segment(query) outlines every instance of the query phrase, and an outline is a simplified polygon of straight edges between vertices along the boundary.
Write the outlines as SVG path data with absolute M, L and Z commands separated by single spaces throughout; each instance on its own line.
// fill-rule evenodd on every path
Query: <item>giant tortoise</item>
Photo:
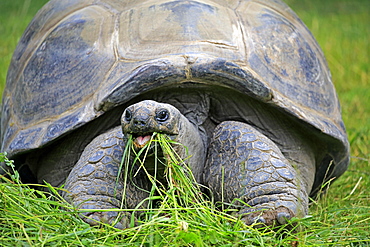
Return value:
M 302 22 L 288 6 L 279 0 L 79 0 L 51 0 L 37 14 L 24 33 L 15 51 L 8 71 L 6 88 L 4 92 L 1 125 L 1 150 L 14 160 L 23 180 L 41 183 L 45 181 L 55 186 L 65 185 L 67 199 L 78 207 L 86 209 L 96 208 L 101 209 L 120 207 L 123 186 L 128 187 L 124 199 L 127 208 L 133 208 L 148 195 L 139 189 L 132 182 L 147 188 L 149 181 L 145 176 L 137 176 L 125 184 L 120 180 L 115 183 L 123 151 L 130 135 L 138 146 L 143 146 L 154 132 L 162 133 L 188 147 L 190 157 L 187 161 L 197 181 L 210 189 L 215 200 L 229 203 L 239 199 L 245 202 L 235 206 L 245 223 L 283 224 L 290 218 L 307 214 L 309 196 L 315 196 L 325 182 L 339 176 L 346 170 L 349 160 L 349 146 L 341 115 L 339 103 L 324 56 L 314 38 Z M 117 215 L 114 211 L 95 212 L 85 220 L 93 225 L 97 222 L 112 222 Z M 116 227 L 127 227 L 124 217 Z

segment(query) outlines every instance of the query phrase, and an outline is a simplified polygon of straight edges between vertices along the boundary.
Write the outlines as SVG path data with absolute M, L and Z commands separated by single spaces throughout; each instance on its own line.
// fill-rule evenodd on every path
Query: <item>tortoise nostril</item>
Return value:
M 146 125 L 146 121 L 142 119 L 138 119 L 136 117 L 133 121 L 133 124 L 136 126 L 145 126 Z

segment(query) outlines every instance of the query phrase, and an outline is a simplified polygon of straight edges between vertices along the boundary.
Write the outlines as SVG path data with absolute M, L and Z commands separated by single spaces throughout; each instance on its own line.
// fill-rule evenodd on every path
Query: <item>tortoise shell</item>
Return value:
M 217 86 L 227 87 L 280 109 L 301 121 L 303 125 L 311 126 L 330 147 L 328 154 L 319 164 L 318 173 L 324 174 L 331 159 L 336 163 L 334 174 L 341 174 L 347 167 L 349 146 L 338 99 L 325 58 L 317 43 L 307 28 L 291 9 L 279 0 L 197 0 L 193 1 L 153 0 L 52 0 L 41 9 L 26 29 L 14 53 L 7 77 L 7 84 L 4 92 L 1 125 L 2 151 L 7 152 L 10 157 L 42 147 L 100 116 L 109 110 L 153 89 L 168 88 L 186 83 L 201 84 L 208 87 Z

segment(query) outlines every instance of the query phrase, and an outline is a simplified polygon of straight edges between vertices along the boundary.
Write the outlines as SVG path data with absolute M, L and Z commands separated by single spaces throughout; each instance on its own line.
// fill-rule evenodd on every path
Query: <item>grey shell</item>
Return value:
M 347 168 L 349 146 L 341 115 L 340 106 L 323 53 L 307 28 L 288 6 L 278 0 L 199 0 L 195 1 L 113 0 L 52 0 L 39 11 L 24 33 L 14 53 L 8 73 L 6 88 L 4 92 L 1 125 L 1 150 L 7 152 L 10 157 L 41 147 L 102 115 L 107 111 L 153 89 L 191 82 L 210 86 L 217 85 L 231 88 L 268 104 L 273 105 L 301 120 L 302 124 L 309 125 L 330 144 L 328 157 L 336 162 L 334 174 L 340 174 Z M 318 172 L 323 174 L 330 161 L 322 161 Z

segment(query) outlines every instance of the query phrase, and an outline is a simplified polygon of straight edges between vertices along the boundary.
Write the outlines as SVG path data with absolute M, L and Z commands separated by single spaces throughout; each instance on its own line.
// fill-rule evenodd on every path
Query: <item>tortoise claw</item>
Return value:
M 259 216 L 255 217 L 252 220 L 253 223 L 252 223 L 255 228 L 260 228 L 266 226 L 266 220 L 263 218 L 265 217 Z
M 96 212 L 88 214 L 84 214 L 81 218 L 87 223 L 92 226 L 98 226 L 96 225 L 106 224 L 111 225 L 116 228 L 119 229 L 123 229 L 128 228 L 130 224 L 129 219 L 130 221 L 131 214 L 127 213 L 122 213 L 121 216 L 118 212 L 110 211 L 104 211 L 100 212 Z
M 281 225 L 287 224 L 288 222 L 292 217 L 289 213 L 285 212 L 279 212 L 278 214 L 277 212 L 277 216 L 276 218 L 277 222 Z
M 241 219 L 248 225 L 252 225 L 257 228 L 259 228 L 263 226 L 270 226 L 283 225 L 287 224 L 289 220 L 293 217 L 294 217 L 294 213 L 292 211 L 285 207 L 280 207 L 276 209 L 268 209 L 256 211 L 247 214 Z

